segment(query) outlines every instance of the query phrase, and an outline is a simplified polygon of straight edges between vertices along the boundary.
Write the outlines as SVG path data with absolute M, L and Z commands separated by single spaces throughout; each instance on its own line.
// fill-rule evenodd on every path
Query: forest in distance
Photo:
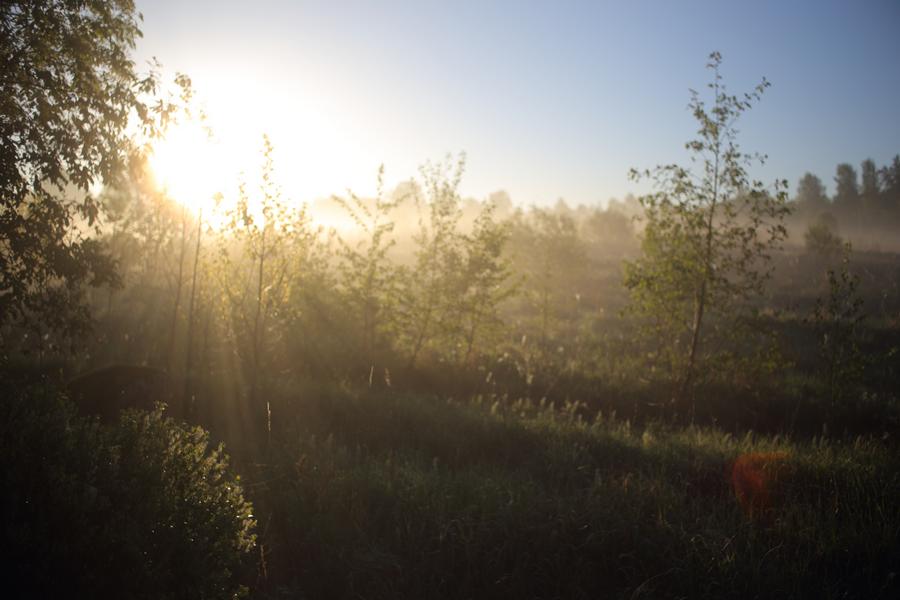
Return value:
M 637 165 L 628 176 L 640 193 L 598 205 L 523 206 L 504 190 L 476 199 L 462 193 L 470 159 L 464 152 L 425 162 L 405 181 L 389 186 L 390 163 L 371 174 L 377 193 L 293 199 L 280 174 L 299 169 L 260 131 L 254 160 L 233 185 L 188 137 L 215 138 L 188 74 L 167 78 L 160 66 L 141 73 L 132 57 L 144 22 L 130 0 L 16 1 L 0 5 L 0 385 L 0 523 L 4 598 L 149 598 L 895 598 L 900 587 L 900 153 L 884 164 L 852 155 L 829 175 L 786 173 L 790 180 L 758 181 L 756 173 L 767 159 L 742 147 L 745 114 L 770 101 L 769 80 L 733 90 L 727 56 L 708 54 L 705 79 L 685 95 L 692 129 L 683 164 Z M 214 172 L 216 193 L 197 183 Z

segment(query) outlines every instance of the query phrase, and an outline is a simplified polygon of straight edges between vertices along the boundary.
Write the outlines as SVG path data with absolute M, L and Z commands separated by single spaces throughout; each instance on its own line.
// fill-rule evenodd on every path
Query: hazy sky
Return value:
M 627 169 L 683 159 L 682 146 L 696 127 L 686 108 L 689 88 L 701 88 L 709 79 L 704 67 L 709 51 L 718 50 L 724 55 L 723 71 L 730 90 L 743 93 L 765 76 L 773 83 L 761 103 L 741 121 L 743 148 L 768 153 L 770 163 L 756 174 L 767 180 L 782 176 L 794 184 L 805 171 L 817 173 L 831 190 L 835 164 L 872 158 L 881 166 L 900 150 L 900 1 L 703 1 L 535 2 L 463 1 L 353 2 L 137 0 L 144 17 L 144 38 L 137 49 L 139 62 L 155 55 L 167 68 L 189 73 L 218 134 L 235 153 L 256 151 L 263 131 L 271 135 L 287 192 L 305 199 L 347 189 L 371 194 L 378 165 L 384 162 L 389 184 L 411 177 L 422 162 L 465 150 L 469 159 L 462 192 L 479 197 L 504 188 L 518 204 L 548 204 L 563 196 L 570 204 L 598 202 L 639 189 L 627 179 Z

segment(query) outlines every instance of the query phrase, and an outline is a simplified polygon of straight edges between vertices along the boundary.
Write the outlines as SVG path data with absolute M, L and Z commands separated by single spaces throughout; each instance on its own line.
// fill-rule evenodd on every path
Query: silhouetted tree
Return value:
M 893 211 L 900 217 L 900 155 L 895 155 L 890 165 L 883 167 L 879 173 L 881 181 L 882 194 L 883 198 L 883 206 L 887 209 Z
M 122 282 L 122 289 L 109 288 L 104 312 L 94 315 L 102 325 L 97 332 L 110 333 L 110 326 L 123 327 L 119 333 L 127 339 L 130 348 L 109 348 L 109 360 L 154 364 L 160 366 L 171 365 L 175 328 L 180 322 L 179 312 L 174 311 L 174 298 L 180 295 L 184 280 L 184 262 L 179 260 L 183 245 L 188 242 L 182 238 L 183 229 L 192 217 L 165 193 L 159 190 L 143 157 L 132 162 L 126 174 L 113 186 L 106 186 L 98 199 L 106 209 L 104 242 L 116 264 L 118 275 Z
M 23 0 L 0 2 L 0 134 L 0 323 L 31 321 L 71 334 L 84 327 L 89 319 L 82 298 L 82 284 L 107 285 L 115 281 L 114 266 L 98 240 L 88 234 L 99 226 L 102 207 L 88 191 L 94 183 L 115 181 L 131 150 L 126 129 L 130 116 L 137 115 L 148 125 L 151 112 L 139 99 L 142 93 L 154 90 L 154 78 L 139 79 L 129 54 L 140 34 L 139 17 L 131 0 Z
M 816 175 L 807 172 L 798 182 L 796 201 L 798 211 L 814 216 L 817 215 L 828 208 L 829 200 L 822 182 Z
M 873 217 L 879 208 L 880 190 L 877 167 L 872 159 L 866 159 L 861 164 L 861 201 L 862 209 L 868 218 Z
M 851 214 L 856 215 L 859 209 L 859 205 L 860 195 L 857 174 L 852 165 L 845 163 L 837 165 L 835 178 L 836 190 L 834 199 L 834 203 L 836 207 L 846 214 Z

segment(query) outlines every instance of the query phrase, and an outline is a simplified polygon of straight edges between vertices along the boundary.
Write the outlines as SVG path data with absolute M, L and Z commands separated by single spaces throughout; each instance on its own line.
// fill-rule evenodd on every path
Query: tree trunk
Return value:
M 202 208 L 198 215 L 197 236 L 190 294 L 187 321 L 186 351 L 184 381 L 184 388 L 182 402 L 183 416 L 193 418 L 195 408 L 194 404 L 193 374 L 193 337 L 194 311 L 197 282 L 197 277 L 201 243 L 202 229 Z
M 705 309 L 707 284 L 704 280 L 701 285 L 701 289 L 695 302 L 695 311 L 691 334 L 691 341 L 688 362 L 685 373 L 681 383 L 678 395 L 679 404 L 684 404 L 693 381 L 696 360 L 699 344 L 701 327 Z
M 408 369 L 411 370 L 415 367 L 415 362 L 420 351 L 424 344 L 428 328 L 430 327 L 431 313 L 431 309 L 429 309 L 426 314 L 421 328 L 419 329 L 417 337 L 408 365 Z
M 721 142 L 717 133 L 714 153 L 713 190 L 706 227 L 705 249 L 703 259 L 703 274 L 699 292 L 696 298 L 694 317 L 691 333 L 691 342 L 687 366 L 679 392 L 679 404 L 683 405 L 688 395 L 691 391 L 695 372 L 702 325 L 707 301 L 708 287 L 713 276 L 713 245 L 715 218 L 718 200 L 720 177 L 720 166 Z M 719 88 L 716 82 L 715 89 L 717 108 L 719 100 Z M 694 405 L 692 401 L 691 412 L 691 418 L 693 422 Z
M 264 227 L 262 233 L 259 258 L 257 290 L 257 301 L 254 320 L 252 347 L 252 363 L 250 399 L 252 410 L 256 412 L 262 408 L 260 385 L 262 359 L 261 355 L 263 348 L 262 338 L 264 334 L 264 325 L 261 321 L 263 302 L 264 284 L 265 250 L 266 227 Z M 261 410 L 262 424 L 268 441 L 269 432 L 269 425 L 268 405 L 266 405 L 265 410 Z
M 176 346 L 177 320 L 180 304 L 183 279 L 183 274 L 186 246 L 186 208 L 182 204 L 182 227 L 181 246 L 180 251 L 174 303 L 170 331 L 169 346 L 166 361 L 169 366 L 170 375 L 174 364 L 174 355 Z

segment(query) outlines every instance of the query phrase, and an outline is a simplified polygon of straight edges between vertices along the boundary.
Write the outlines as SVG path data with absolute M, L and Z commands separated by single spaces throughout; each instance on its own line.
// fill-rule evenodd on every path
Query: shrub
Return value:
M 842 239 L 835 233 L 836 221 L 830 214 L 826 213 L 815 222 L 810 224 L 804 234 L 805 247 L 807 252 L 828 263 L 838 260 L 841 256 L 843 249 Z
M 207 432 L 163 418 L 161 407 L 152 412 L 125 412 L 117 425 L 110 428 L 76 417 L 71 404 L 49 387 L 14 390 L 4 386 L 13 396 L 0 405 L 0 469 L 4 491 L 2 509 L 2 542 L 8 597 L 222 598 L 239 596 L 244 590 L 236 581 L 237 570 L 254 543 L 252 508 L 244 499 L 239 479 L 228 472 L 228 460 L 222 447 L 210 448 Z

